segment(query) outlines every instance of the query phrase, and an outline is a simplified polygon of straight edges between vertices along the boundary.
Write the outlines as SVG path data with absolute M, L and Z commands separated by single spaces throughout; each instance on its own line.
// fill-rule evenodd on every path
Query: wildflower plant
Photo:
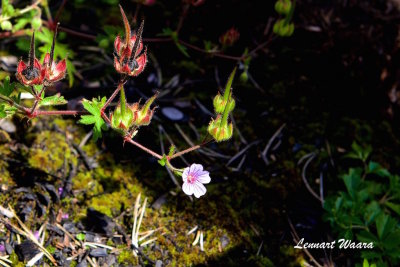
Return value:
M 143 20 L 136 31 L 132 32 L 129 22 L 121 5 L 120 10 L 125 29 L 125 36 L 116 36 L 114 43 L 114 68 L 120 75 L 119 81 L 116 88 L 110 97 L 100 97 L 89 100 L 85 99 L 81 102 L 85 111 L 71 110 L 44 110 L 43 107 L 63 105 L 68 102 L 59 94 L 51 96 L 46 96 L 46 88 L 65 78 L 68 68 L 68 61 L 64 58 L 56 62 L 55 52 L 57 29 L 56 25 L 50 51 L 46 51 L 42 64 L 35 56 L 35 32 L 32 33 L 28 61 L 21 60 L 18 64 L 16 77 L 20 84 L 10 82 L 10 77 L 6 78 L 0 89 L 0 117 L 4 118 L 17 114 L 33 119 L 40 116 L 63 115 L 81 115 L 79 123 L 93 126 L 93 137 L 95 141 L 102 136 L 102 132 L 110 128 L 120 134 L 124 143 L 129 143 L 139 148 L 158 159 L 159 164 L 166 167 L 183 179 L 183 192 L 198 198 L 206 193 L 206 189 L 203 184 L 209 183 L 211 179 L 208 171 L 203 170 L 202 164 L 194 164 L 185 168 L 178 168 L 172 165 L 171 160 L 198 149 L 210 142 L 204 142 L 181 151 L 172 146 L 167 154 L 160 154 L 133 140 L 141 128 L 150 124 L 156 109 L 155 102 L 159 93 L 155 94 L 141 105 L 140 101 L 130 104 L 126 99 L 124 85 L 130 79 L 142 74 L 147 62 L 147 48 L 143 43 L 142 35 L 144 30 Z M 208 126 L 208 133 L 214 141 L 219 142 L 230 139 L 233 134 L 233 126 L 229 119 L 230 115 L 235 107 L 235 101 L 232 95 L 232 83 L 235 75 L 236 69 L 230 75 L 223 94 L 218 93 L 215 97 L 213 103 L 216 116 L 210 122 Z M 21 103 L 19 90 L 22 84 L 22 89 L 33 95 L 34 99 L 33 105 L 29 107 Z M 114 109 L 109 109 L 110 105 L 118 95 L 120 97 L 118 103 Z

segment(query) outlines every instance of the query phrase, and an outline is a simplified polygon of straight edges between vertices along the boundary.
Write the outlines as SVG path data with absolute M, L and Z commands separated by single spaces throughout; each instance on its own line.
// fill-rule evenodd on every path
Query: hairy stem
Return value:
M 38 92 L 40 93 L 35 96 L 37 96 L 35 100 L 34 104 L 30 112 L 32 114 L 34 113 L 38 105 L 40 100 L 41 100 L 42 93 L 44 92 L 45 88 L 44 84 L 40 92 Z
M 80 115 L 84 115 L 89 113 L 86 111 L 68 110 L 49 111 L 47 111 L 37 110 L 32 114 L 35 118 L 36 116 L 51 115 L 74 115 L 72 116 Z
M 11 99 L 4 96 L 0 95 L 0 100 L 7 102 L 8 104 L 15 107 L 19 110 L 23 112 L 25 115 L 27 111 L 28 113 L 29 111 L 29 109 L 23 106 L 16 103 Z
M 128 142 L 138 147 L 149 154 L 155 157 L 156 158 L 161 159 L 164 157 L 159 154 L 149 149 L 137 142 L 132 140 L 130 137 L 131 136 L 126 136 L 124 139 L 125 142 Z
M 179 152 L 174 154 L 168 158 L 170 159 L 168 160 L 171 160 L 175 158 L 183 155 L 192 151 L 194 151 L 202 147 L 200 146 L 202 145 L 197 145 L 195 146 L 194 146 Z

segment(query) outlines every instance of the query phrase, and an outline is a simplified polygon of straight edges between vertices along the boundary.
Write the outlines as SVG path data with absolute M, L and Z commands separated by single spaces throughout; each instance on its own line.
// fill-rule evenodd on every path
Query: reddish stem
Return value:
M 138 147 L 146 152 L 150 154 L 156 158 L 161 159 L 164 157 L 159 154 L 147 148 L 139 143 L 134 141 L 128 136 L 126 136 L 125 138 L 124 136 L 124 141 L 127 142 L 128 142 Z
M 183 155 L 187 153 L 198 149 L 201 148 L 201 145 L 197 145 L 195 146 L 194 146 L 179 152 L 174 154 L 171 156 L 167 157 L 169 161 L 170 160 L 171 160 L 175 158 Z
M 126 77 L 122 77 L 119 83 L 117 88 L 115 90 L 111 96 L 106 102 L 105 104 L 101 109 L 102 114 L 103 114 L 105 110 L 113 100 L 119 92 L 125 83 L 126 81 Z
M 46 115 L 74 115 L 72 116 L 88 114 L 88 112 L 86 111 L 67 110 L 51 111 L 46 111 L 38 110 L 33 113 L 29 114 L 34 117 Z

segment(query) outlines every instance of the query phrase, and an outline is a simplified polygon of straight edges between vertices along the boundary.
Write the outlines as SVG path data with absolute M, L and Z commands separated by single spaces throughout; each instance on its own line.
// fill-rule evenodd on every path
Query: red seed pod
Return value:
M 117 72 L 131 76 L 137 76 L 143 71 L 145 66 L 147 62 L 147 48 L 143 46 L 142 39 L 142 34 L 144 25 L 144 21 L 142 21 L 136 33 L 131 36 L 131 30 L 126 16 L 121 6 L 120 7 L 121 13 L 123 18 L 125 29 L 125 40 L 121 40 L 119 36 L 116 37 L 114 44 L 114 66 Z
M 31 40 L 28 65 L 23 62 L 22 60 L 18 62 L 16 77 L 22 84 L 28 86 L 39 85 L 43 84 L 43 83 L 45 76 L 46 71 L 40 64 L 38 60 L 35 56 L 35 49 L 34 45 L 35 39 L 35 33 L 33 32 Z
M 239 39 L 240 35 L 239 31 L 236 28 L 232 27 L 226 32 L 222 35 L 220 36 L 219 41 L 223 46 L 231 46 Z
M 66 66 L 66 59 L 61 60 L 61 61 L 56 64 L 54 61 L 54 54 L 55 44 L 59 22 L 55 28 L 55 32 L 51 48 L 50 53 L 46 53 L 43 63 L 43 68 L 47 69 L 46 70 L 45 79 L 45 85 L 49 85 L 62 79 L 65 77 L 67 69 Z

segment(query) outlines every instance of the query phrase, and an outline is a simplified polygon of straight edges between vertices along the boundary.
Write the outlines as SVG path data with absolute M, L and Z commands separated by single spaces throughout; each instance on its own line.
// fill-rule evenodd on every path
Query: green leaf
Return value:
M 10 96 L 13 91 L 15 87 L 14 83 L 10 83 L 10 78 L 8 75 L 4 80 L 3 84 L 4 85 L 0 86 L 0 94 L 5 96 L 8 97 Z
M 382 213 L 377 217 L 376 224 L 376 225 L 378 236 L 381 240 L 383 239 L 394 230 L 397 224 L 397 221 L 393 218 L 388 215 Z
M 163 158 L 159 160 L 158 159 L 158 163 L 162 166 L 165 166 L 167 161 L 167 159 L 166 155 L 163 155 Z
M 363 263 L 363 267 L 369 267 L 369 264 L 367 259 L 364 259 Z
M 83 233 L 78 233 L 80 234 L 76 234 L 76 239 L 80 241 L 84 241 L 85 239 L 85 234 Z
M 361 180 L 361 176 L 362 170 L 358 168 L 350 168 L 348 174 L 343 175 L 343 179 L 346 186 L 348 192 L 353 199 L 355 198 L 357 191 L 357 189 L 359 185 Z
M 176 43 L 175 44 L 180 52 L 185 56 L 189 58 L 190 56 L 187 51 L 187 49 L 184 45 L 180 44 L 178 40 L 174 42 Z
M 168 157 L 169 155 L 171 157 L 174 153 L 176 149 L 177 148 L 173 145 L 171 145 L 169 149 Z
M 386 177 L 390 176 L 390 172 L 386 169 L 382 167 L 379 163 L 371 161 L 370 161 L 368 165 L 367 171 L 368 173 L 372 173 L 382 177 Z
M 103 106 L 104 106 L 106 102 L 106 98 L 104 96 L 101 100 L 99 99 L 94 98 L 90 101 L 85 99 L 82 103 L 84 107 L 91 115 L 83 115 L 79 121 L 79 123 L 88 125 L 93 124 L 94 124 L 93 129 L 93 139 L 96 141 L 99 137 L 103 136 L 102 135 L 101 131 L 107 129 L 106 125 L 102 117 L 101 116 L 101 110 Z
M 5 105 L 4 104 L 0 104 L 0 118 L 4 118 L 8 115 L 7 114 L 5 110 Z
M 398 204 L 392 203 L 388 201 L 387 200 L 384 204 L 391 209 L 400 216 L 400 205 Z
M 355 142 L 352 143 L 352 148 L 354 153 L 350 153 L 349 152 L 348 157 L 350 157 L 362 160 L 362 161 L 366 162 L 369 156 L 372 151 L 372 147 L 370 146 L 363 147 L 358 144 Z
M 57 94 L 52 96 L 46 97 L 39 102 L 39 105 L 42 106 L 47 106 L 62 105 L 67 103 L 67 102 L 64 98 L 64 97 L 59 94 L 61 93 L 57 93 Z
M 373 201 L 367 205 L 366 210 L 364 216 L 365 224 L 368 225 L 373 222 L 376 218 L 381 212 L 381 209 L 379 204 L 377 201 Z
M 14 16 L 15 12 L 15 10 L 13 6 L 11 4 L 9 0 L 2 0 L 2 16 L 6 17 L 7 16 L 11 17 Z

